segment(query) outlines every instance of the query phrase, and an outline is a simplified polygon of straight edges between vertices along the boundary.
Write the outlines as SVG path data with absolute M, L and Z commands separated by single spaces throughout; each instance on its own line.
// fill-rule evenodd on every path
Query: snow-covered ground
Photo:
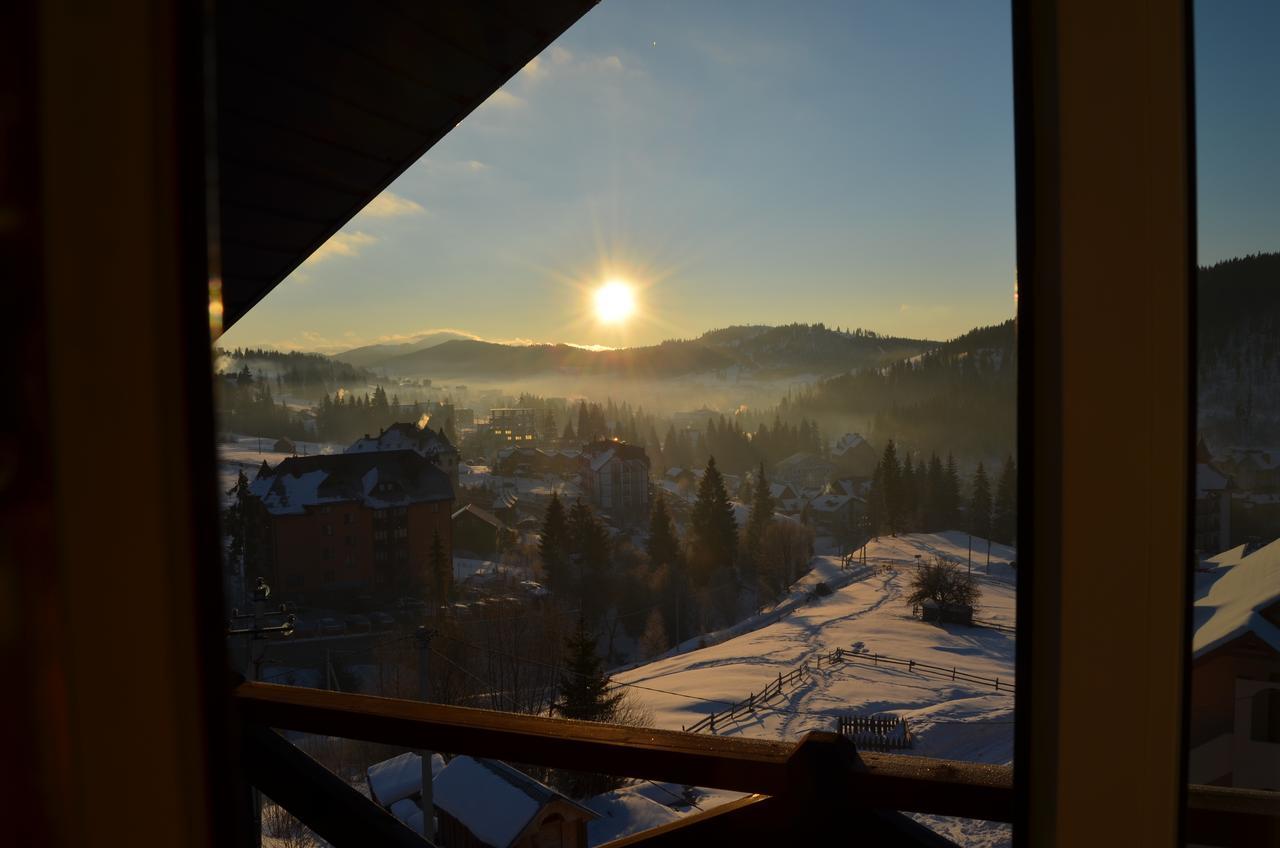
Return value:
M 238 473 L 243 470 L 251 483 L 264 460 L 273 467 L 293 454 L 277 452 L 272 449 L 277 439 L 257 436 L 238 436 L 236 442 L 222 442 L 217 445 L 220 494 L 225 504 L 231 502 L 226 494 L 236 483 Z M 343 445 L 308 441 L 295 443 L 296 453 L 300 455 L 339 453 L 346 449 Z
M 867 546 L 868 568 L 839 573 L 838 561 L 818 557 L 814 571 L 801 582 L 810 585 L 823 578 L 834 593 L 799 604 L 793 598 L 735 628 L 732 637 L 614 674 L 615 681 L 632 686 L 632 694 L 651 712 L 657 727 L 680 729 L 747 696 L 808 661 L 813 672 L 762 709 L 716 727 L 720 734 L 796 740 L 810 730 L 833 730 L 838 715 L 892 713 L 908 720 L 915 743 L 909 754 L 1003 764 L 1013 762 L 1013 696 L 1006 688 L 946 679 L 897 667 L 848 663 L 814 666 L 816 659 L 838 647 L 927 663 L 1009 683 L 1014 681 L 1014 636 L 1011 632 L 967 626 L 927 624 L 915 618 L 905 600 L 917 553 L 926 561 L 938 554 L 966 564 L 969 536 L 955 532 L 883 538 Z M 1015 624 L 1015 550 L 992 544 L 990 574 L 986 571 L 987 542 L 974 539 L 973 566 L 982 594 L 978 618 L 1008 625 Z M 992 823 L 921 816 L 922 820 L 965 845 L 991 846 L 1008 844 L 1009 828 Z

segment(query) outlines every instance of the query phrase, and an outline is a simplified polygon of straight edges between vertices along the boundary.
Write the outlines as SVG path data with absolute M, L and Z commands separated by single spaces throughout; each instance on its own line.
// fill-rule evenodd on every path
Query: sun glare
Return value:
M 603 285 L 595 292 L 594 299 L 596 315 L 599 320 L 605 323 L 617 324 L 625 321 L 635 312 L 635 300 L 632 287 L 625 282 L 618 280 L 610 280 Z

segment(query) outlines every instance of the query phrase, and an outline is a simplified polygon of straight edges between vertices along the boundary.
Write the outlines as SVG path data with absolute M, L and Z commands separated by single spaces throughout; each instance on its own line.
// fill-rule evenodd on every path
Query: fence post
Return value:
M 709 729 L 712 734 L 715 734 L 715 721 L 716 713 L 711 713 L 709 719 Z
M 956 667 L 953 666 L 952 675 L 953 682 L 956 678 Z
M 995 687 L 996 691 L 999 691 L 1000 687 L 1000 682 L 998 676 L 995 680 Z

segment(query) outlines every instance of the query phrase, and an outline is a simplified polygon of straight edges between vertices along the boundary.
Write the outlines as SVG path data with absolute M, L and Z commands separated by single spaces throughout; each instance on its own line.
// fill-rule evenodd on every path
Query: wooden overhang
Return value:
M 423 154 L 592 7 L 599 0 L 487 0 L 483 3 L 414 3 L 407 0 L 316 4 L 287 0 L 221 0 L 216 4 L 215 147 L 209 176 L 216 193 L 224 328 L 233 324 Z

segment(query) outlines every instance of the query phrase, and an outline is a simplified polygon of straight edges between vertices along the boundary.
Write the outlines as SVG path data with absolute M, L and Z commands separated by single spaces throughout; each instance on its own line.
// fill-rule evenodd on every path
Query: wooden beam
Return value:
M 1187 844 L 1206 844 L 1244 848 L 1267 845 L 1280 845 L 1280 793 L 1265 791 L 1201 785 L 1191 785 L 1188 789 L 1185 835 Z
M 1116 3 L 1105 0 L 1025 0 L 1014 5 L 1019 237 L 1020 476 L 1027 508 L 1020 511 L 1017 769 L 1028 812 L 1014 836 L 1019 845 L 1093 845 L 1102 821 L 1110 844 L 1166 846 L 1178 843 L 1182 773 L 1183 708 L 1187 651 L 1186 592 L 1190 534 L 1192 209 L 1187 0 Z M 1097 724 L 1099 704 L 1124 704 L 1124 752 Z
M 243 763 L 250 782 L 335 848 L 363 848 L 367 846 L 389 846 L 393 848 L 423 848 L 432 844 L 423 838 L 274 731 L 263 727 L 246 727 L 244 733 L 242 751 Z
M 610 774 L 779 796 L 823 798 L 844 808 L 904 810 L 1007 821 L 1012 819 L 1012 771 L 1007 767 L 856 751 L 851 743 L 831 733 L 812 733 L 799 743 L 696 734 L 575 721 L 259 683 L 240 683 L 232 697 L 245 723 L 540 765 L 591 771 L 607 770 Z

